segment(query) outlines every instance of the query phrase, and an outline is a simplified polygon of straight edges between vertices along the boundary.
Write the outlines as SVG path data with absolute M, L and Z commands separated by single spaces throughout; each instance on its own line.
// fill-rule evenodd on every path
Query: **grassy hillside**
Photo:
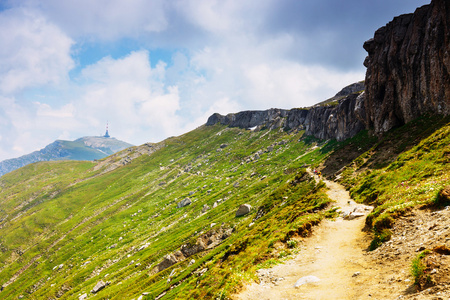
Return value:
M 450 185 L 450 118 L 430 117 L 423 117 L 404 126 L 391 131 L 345 168 L 342 174 L 341 182 L 349 188 L 352 197 L 358 201 L 368 203 L 376 207 L 366 220 L 366 224 L 373 229 L 375 237 L 370 249 L 374 249 L 390 238 L 390 228 L 394 225 L 395 219 L 414 208 L 423 208 L 438 209 L 450 204 L 450 199 L 441 197 L 440 193 L 445 187 Z
M 245 281 L 254 278 L 255 270 L 278 262 L 289 256 L 322 218 L 335 216 L 329 207 L 324 185 L 315 183 L 305 171 L 307 165 L 323 167 L 331 175 L 341 170 L 341 181 L 347 185 L 356 200 L 378 205 L 368 222 L 378 236 L 391 225 L 402 210 L 419 205 L 434 205 L 438 192 L 448 183 L 449 135 L 449 119 L 422 119 L 393 131 L 383 139 L 370 138 L 365 131 L 343 143 L 319 141 L 296 132 L 262 130 L 258 132 L 219 125 L 199 128 L 182 136 L 168 139 L 158 144 L 148 144 L 128 149 L 97 162 L 63 162 L 37 163 L 15 171 L 0 178 L 0 283 L 3 287 L 0 295 L 1 299 L 16 299 L 21 295 L 26 299 L 77 299 L 84 294 L 97 299 L 136 299 L 145 292 L 142 299 L 191 299 L 196 298 L 225 299 Z M 251 213 L 241 217 L 235 217 L 236 210 L 243 203 L 252 205 Z M 94 295 L 90 292 L 100 280 L 110 284 Z M 166 264 L 169 254 L 180 259 L 174 264 Z M 187 198 L 193 203 L 179 208 L 178 203 Z M 202 244 L 201 251 L 190 251 Z
M 110 285 L 97 294 L 98 298 L 120 299 L 137 297 L 143 292 L 149 292 L 146 298 L 151 299 L 166 291 L 165 299 L 199 296 L 213 297 L 230 293 L 238 286 L 242 276 L 249 276 L 256 266 L 288 255 L 296 241 L 290 239 L 308 234 L 310 227 L 327 214 L 322 210 L 328 202 L 323 185 L 317 185 L 305 172 L 304 165 L 313 163 L 326 156 L 323 145 L 309 139 L 302 139 L 302 132 L 292 133 L 264 130 L 257 132 L 216 125 L 211 127 L 201 127 L 180 137 L 168 139 L 160 144 L 131 148 L 99 162 L 58 162 L 33 164 L 1 177 L 0 209 L 0 279 L 3 286 L 2 299 L 14 299 L 20 295 L 30 299 L 55 298 L 77 298 L 84 293 L 88 294 L 99 280 L 109 281 Z M 193 243 L 207 232 L 225 230 L 232 233 L 217 247 L 199 252 L 160 272 L 154 269 L 165 255 L 179 249 L 184 244 Z M 236 219 L 235 214 L 238 207 L 245 202 L 253 207 L 250 214 Z M 188 197 L 193 201 L 191 205 L 178 209 L 177 203 Z M 195 270 L 206 270 L 202 276 L 193 275 Z

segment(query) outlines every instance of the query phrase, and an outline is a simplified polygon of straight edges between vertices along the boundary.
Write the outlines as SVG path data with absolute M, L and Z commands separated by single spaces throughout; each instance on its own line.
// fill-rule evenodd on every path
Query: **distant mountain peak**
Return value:
M 57 140 L 42 149 L 20 157 L 6 160 L 0 162 L 0 176 L 27 165 L 33 163 L 41 161 L 68 160 L 86 160 L 90 161 L 106 157 L 134 145 L 109 137 L 108 130 L 107 131 L 108 137 L 104 136 L 88 136 L 82 137 L 73 141 Z

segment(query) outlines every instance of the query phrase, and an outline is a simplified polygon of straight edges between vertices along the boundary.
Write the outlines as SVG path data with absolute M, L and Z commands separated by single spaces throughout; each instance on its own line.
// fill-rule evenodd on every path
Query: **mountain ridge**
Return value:
M 50 144 L 40 150 L 15 158 L 5 160 L 0 162 L 0 176 L 32 163 L 42 161 L 67 160 L 94 160 L 103 158 L 133 145 L 113 138 L 107 138 L 100 136 L 86 136 L 73 141 L 57 140 Z

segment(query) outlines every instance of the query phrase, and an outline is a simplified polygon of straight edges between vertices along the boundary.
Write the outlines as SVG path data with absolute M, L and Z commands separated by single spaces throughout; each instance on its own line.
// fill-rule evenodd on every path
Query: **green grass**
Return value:
M 446 206 L 445 201 L 439 198 L 438 193 L 448 184 L 450 176 L 450 170 L 448 166 L 450 162 L 450 127 L 449 118 L 434 117 L 434 118 L 425 117 L 390 132 L 368 151 L 355 160 L 355 163 L 344 169 L 342 183 L 349 188 L 351 196 L 357 201 L 368 203 L 376 207 L 366 220 L 367 226 L 373 229 L 375 238 L 371 248 L 374 249 L 388 239 L 389 234 L 384 230 L 392 227 L 395 222 L 395 219 L 416 207 L 429 207 Z M 386 152 L 392 154 L 387 158 Z M 381 160 L 385 162 L 377 162 Z
M 209 127 L 201 127 L 184 135 L 163 141 L 151 155 L 144 154 L 122 165 L 124 157 L 132 157 L 139 149 L 135 147 L 98 162 L 120 163 L 119 167 L 108 173 L 108 163 L 98 169 L 90 162 L 59 162 L 37 163 L 15 171 L 0 178 L 0 249 L 0 284 L 6 286 L 1 293 L 2 299 L 16 299 L 20 294 L 32 299 L 53 298 L 72 299 L 89 292 L 100 279 L 111 281 L 111 285 L 97 294 L 99 298 L 119 299 L 136 297 L 144 291 L 151 292 L 150 299 L 167 290 L 165 299 L 180 298 L 195 292 L 210 298 L 213 288 L 221 293 L 221 297 L 226 297 L 240 286 L 243 280 L 252 280 L 255 266 L 271 260 L 283 259 L 290 252 L 288 243 L 294 235 L 306 235 L 323 216 L 322 209 L 328 202 L 322 185 L 318 186 L 305 175 L 304 165 L 318 162 L 328 154 L 320 149 L 328 144 L 318 141 L 311 142 L 303 139 L 303 132 L 294 133 L 264 130 L 256 132 L 217 125 Z M 151 272 L 165 254 L 172 252 L 211 229 L 213 223 L 234 228 L 233 234 L 218 247 L 195 255 L 159 273 Z M 242 202 L 253 206 L 252 214 L 236 219 L 234 213 Z M 223 277 L 212 281 L 212 276 L 194 276 L 193 271 L 208 268 L 208 273 Z M 183 208 L 177 208 L 177 203 L 188 196 L 193 204 Z M 280 243 L 287 249 L 279 253 L 271 244 Z M 202 214 L 205 203 L 212 209 Z M 248 268 L 240 266 L 239 259 L 245 261 Z M 174 274 L 168 284 L 166 279 L 174 269 Z M 223 143 L 229 144 L 221 151 L 217 151 Z M 190 259 L 195 259 L 195 264 L 188 266 Z M 261 238 L 268 240 L 261 245 Z M 257 152 L 260 159 L 254 159 Z M 8 281 L 16 275 L 16 280 Z
M 164 299 L 225 299 L 238 290 L 244 282 L 256 280 L 255 270 L 281 262 L 297 250 L 296 243 L 310 234 L 314 226 L 324 218 L 336 217 L 336 211 L 326 209 L 329 202 L 323 182 L 316 184 L 305 172 L 305 166 L 315 167 L 346 147 L 368 150 L 346 167 L 341 178 L 356 200 L 377 206 L 366 222 L 375 232 L 374 248 L 390 237 L 389 229 L 399 215 L 417 206 L 442 206 L 447 204 L 437 195 L 449 180 L 449 127 L 445 119 L 424 119 L 389 133 L 386 140 L 377 141 L 364 132 L 344 142 L 323 141 L 303 136 L 303 132 L 292 132 L 263 130 L 258 132 L 218 125 L 202 127 L 178 137 L 173 137 L 153 146 L 151 154 L 138 155 L 148 146 L 131 148 L 96 162 L 59 162 L 37 163 L 15 171 L 0 178 L 0 284 L 5 287 L 0 293 L 1 299 L 16 299 L 21 295 L 28 299 L 77 299 L 82 293 L 88 293 L 99 280 L 110 281 L 110 285 L 96 295 L 100 299 L 132 299 L 148 291 L 147 299 L 153 299 L 165 291 Z M 166 254 L 179 250 L 182 245 L 195 242 L 202 234 L 221 226 L 233 229 L 233 233 L 217 247 L 196 254 L 160 272 L 153 271 Z M 241 218 L 235 218 L 235 211 L 243 202 L 252 205 L 251 213 Z M 378 156 L 389 142 L 395 156 L 383 160 Z M 177 203 L 189 196 L 193 204 L 177 209 Z M 205 204 L 211 208 L 202 213 Z M 223 149 L 219 146 L 225 143 L 229 145 Z
M 412 275 L 414 279 L 414 282 L 417 286 L 421 280 L 425 273 L 426 266 L 422 261 L 425 256 L 429 254 L 430 254 L 430 250 L 424 250 L 415 257 L 412 261 L 410 270 Z

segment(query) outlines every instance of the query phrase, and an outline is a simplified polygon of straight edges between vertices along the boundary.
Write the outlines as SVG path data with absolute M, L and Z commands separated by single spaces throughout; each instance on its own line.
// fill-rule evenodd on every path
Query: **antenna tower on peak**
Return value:
M 102 137 L 109 138 L 110 138 L 110 136 L 108 132 L 108 122 L 107 120 L 106 128 L 106 132 L 104 136 Z

